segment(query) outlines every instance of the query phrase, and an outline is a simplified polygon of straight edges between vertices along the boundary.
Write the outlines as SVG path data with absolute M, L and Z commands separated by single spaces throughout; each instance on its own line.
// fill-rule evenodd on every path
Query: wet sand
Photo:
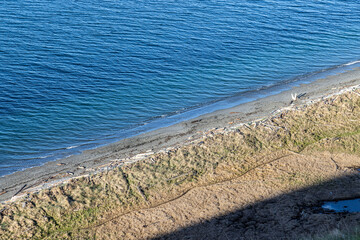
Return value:
M 354 69 L 354 70 L 317 80 L 311 83 L 298 86 L 286 91 L 227 109 L 221 110 L 187 121 L 168 127 L 160 129 L 131 138 L 122 140 L 116 143 L 112 144 L 92 150 L 88 150 L 79 155 L 75 155 L 67 158 L 47 163 L 42 166 L 28 169 L 6 176 L 0 179 L 0 201 L 3 202 L 17 197 L 37 186 L 46 187 L 63 182 L 74 177 L 92 174 L 97 171 L 111 167 L 111 163 L 114 162 L 118 165 L 130 163 L 142 159 L 152 153 L 176 146 L 183 145 L 189 142 L 202 137 L 211 129 L 224 128 L 231 128 L 243 123 L 266 117 L 276 113 L 279 110 L 290 106 L 294 107 L 301 106 L 317 101 L 323 97 L 339 93 L 342 89 L 360 84 L 360 69 Z M 291 104 L 292 101 L 291 94 L 297 93 L 301 97 Z

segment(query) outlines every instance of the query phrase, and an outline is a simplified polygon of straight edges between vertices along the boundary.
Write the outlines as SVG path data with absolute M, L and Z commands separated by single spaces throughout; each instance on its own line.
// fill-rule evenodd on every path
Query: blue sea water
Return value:
M 339 0 L 303 1 L 292 0 L 196 1 L 146 0 L 99 1 L 67 0 L 3 0 L 0 5 L 0 177 L 28 167 L 37 166 L 46 162 L 159 127 L 164 126 L 233 104 L 260 96 L 255 94 L 257 90 L 272 86 L 270 93 L 281 91 L 286 80 L 296 79 L 306 82 L 308 74 L 351 62 L 360 60 L 360 2 Z M 237 96 L 236 101 L 231 100 L 233 95 Z

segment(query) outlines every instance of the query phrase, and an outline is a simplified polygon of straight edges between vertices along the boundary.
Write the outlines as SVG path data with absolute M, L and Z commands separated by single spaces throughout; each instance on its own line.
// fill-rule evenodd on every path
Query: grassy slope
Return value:
M 268 154 L 278 152 L 279 156 L 292 152 L 308 152 L 319 151 L 342 152 L 359 155 L 360 135 L 360 96 L 351 92 L 334 98 L 328 99 L 299 110 L 284 112 L 279 116 L 241 127 L 235 131 L 222 133 L 209 137 L 198 143 L 181 147 L 166 153 L 155 154 L 144 161 L 99 174 L 74 180 L 68 184 L 59 186 L 30 195 L 26 199 L 7 206 L 2 212 L 0 218 L 0 233 L 1 239 L 33 238 L 38 239 L 48 238 L 48 239 L 77 237 L 82 238 L 92 237 L 92 227 L 110 219 L 137 209 L 153 207 L 180 197 L 192 188 L 229 180 L 238 177 L 253 168 L 272 160 L 267 158 Z M 306 182 L 299 185 L 308 185 L 312 182 Z

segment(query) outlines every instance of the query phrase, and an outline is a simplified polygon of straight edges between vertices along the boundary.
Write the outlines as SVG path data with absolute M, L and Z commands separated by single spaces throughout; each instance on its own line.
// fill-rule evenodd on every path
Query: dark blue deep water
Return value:
M 67 0 L 3 0 L 0 5 L 0 176 L 75 153 L 158 127 L 167 125 L 212 110 L 201 107 L 220 99 L 224 99 L 240 93 L 274 85 L 301 75 L 360 60 L 360 2 L 333 0 L 311 1 L 278 0 L 218 1 L 125 0 L 117 1 Z M 175 115 L 184 111 L 184 115 Z

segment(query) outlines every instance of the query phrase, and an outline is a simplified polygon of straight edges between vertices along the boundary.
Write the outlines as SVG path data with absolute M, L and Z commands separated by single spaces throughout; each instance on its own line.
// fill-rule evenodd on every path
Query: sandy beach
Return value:
M 24 191 L 30 188 L 47 183 L 51 185 L 52 182 L 56 183 L 61 182 L 69 178 L 88 174 L 115 161 L 118 163 L 129 163 L 143 158 L 152 153 L 183 144 L 202 137 L 207 132 L 212 129 L 221 128 L 230 128 L 239 124 L 266 117 L 285 107 L 289 107 L 292 100 L 291 94 L 304 95 L 296 101 L 294 106 L 299 106 L 310 103 L 319 99 L 319 98 L 338 93 L 341 89 L 360 84 L 360 69 L 355 70 L 318 80 L 309 84 L 303 84 L 278 94 L 263 98 L 231 108 L 217 111 L 203 116 L 168 127 L 160 129 L 131 138 L 122 140 L 122 141 L 92 150 L 85 151 L 81 154 L 72 156 L 68 158 L 46 163 L 42 166 L 28 169 L 0 178 L 0 201 L 3 202 L 12 198 L 20 190 Z M 139 154 L 143 154 L 134 159 L 131 158 Z
M 118 181 L 118 190 L 110 189 L 131 195 L 125 200 L 118 196 L 123 205 L 116 205 L 115 195 L 109 195 L 108 210 L 99 218 L 97 211 L 89 213 L 89 220 L 84 227 L 82 220 L 67 232 L 55 233 L 56 227 L 46 221 L 40 224 L 51 225 L 49 235 L 31 230 L 27 236 L 68 238 L 90 236 L 96 236 L 100 239 L 114 239 L 119 236 L 128 239 L 147 239 L 157 237 L 167 239 L 189 238 L 200 239 L 202 235 L 218 239 L 227 235 L 229 239 L 243 239 L 236 234 L 240 232 L 242 237 L 256 239 L 270 236 L 271 229 L 275 229 L 271 238 L 278 238 L 292 231 L 291 239 L 302 232 L 314 235 L 314 228 L 319 227 L 326 219 L 332 227 L 339 221 L 344 224 L 355 223 L 359 217 L 356 213 L 346 218 L 350 221 L 341 220 L 338 215 L 322 217 L 315 215 L 320 220 L 314 225 L 315 213 L 310 213 L 310 207 L 304 207 L 298 221 L 290 224 L 304 200 L 304 193 L 308 204 L 322 200 L 354 197 L 359 193 L 357 188 L 348 189 L 345 183 L 360 180 L 353 176 L 355 167 L 360 165 L 357 151 L 347 151 L 331 152 L 333 142 L 321 146 L 324 135 L 345 136 L 349 133 L 357 132 L 356 112 L 348 118 L 333 109 L 326 110 L 329 98 L 337 108 L 348 110 L 349 106 L 343 107 L 341 100 L 360 95 L 356 91 L 360 83 L 360 68 L 349 71 L 295 87 L 287 91 L 228 109 L 221 110 L 165 128 L 160 129 L 77 155 L 23 171 L 1 178 L 0 185 L 0 199 L 3 203 L 2 223 L 16 210 L 11 210 L 13 205 L 20 212 L 29 205 L 26 201 L 36 201 L 31 209 L 45 208 L 54 200 L 50 193 L 54 195 L 60 210 L 49 208 L 54 216 L 61 213 L 63 206 L 80 213 L 94 209 L 87 199 L 91 199 L 97 191 L 102 194 L 104 189 Z M 307 124 L 321 122 L 321 127 L 307 127 L 300 131 L 294 130 L 294 137 L 288 135 L 293 126 L 303 127 L 302 118 L 307 119 Z M 340 120 L 330 116 L 344 116 L 344 127 L 334 127 Z M 311 138 L 319 129 L 321 136 L 317 142 Z M 77 192 L 86 195 L 85 200 L 76 200 Z M 331 182 L 338 178 L 327 190 L 322 189 L 327 182 Z M 78 187 L 85 189 L 91 188 L 91 193 L 81 193 Z M 273 219 L 264 221 L 264 215 L 274 215 Z M 284 209 L 294 209 L 288 210 L 281 216 L 275 213 Z M 294 123 L 284 117 L 289 111 Z M 239 140 L 239 145 L 231 145 L 234 139 Z M 335 227 L 325 233 L 333 234 Z M 294 94 L 300 97 L 292 101 Z M 308 129 L 315 132 L 309 136 Z M 61 200 L 61 196 L 67 196 L 66 200 Z M 280 205 L 281 199 L 288 199 Z M 343 229 L 341 223 L 337 231 Z M 318 109 L 321 116 L 315 115 Z M 282 139 L 288 139 L 285 145 Z M 276 227 L 280 221 L 283 225 Z M 67 195 L 70 191 L 74 196 Z

